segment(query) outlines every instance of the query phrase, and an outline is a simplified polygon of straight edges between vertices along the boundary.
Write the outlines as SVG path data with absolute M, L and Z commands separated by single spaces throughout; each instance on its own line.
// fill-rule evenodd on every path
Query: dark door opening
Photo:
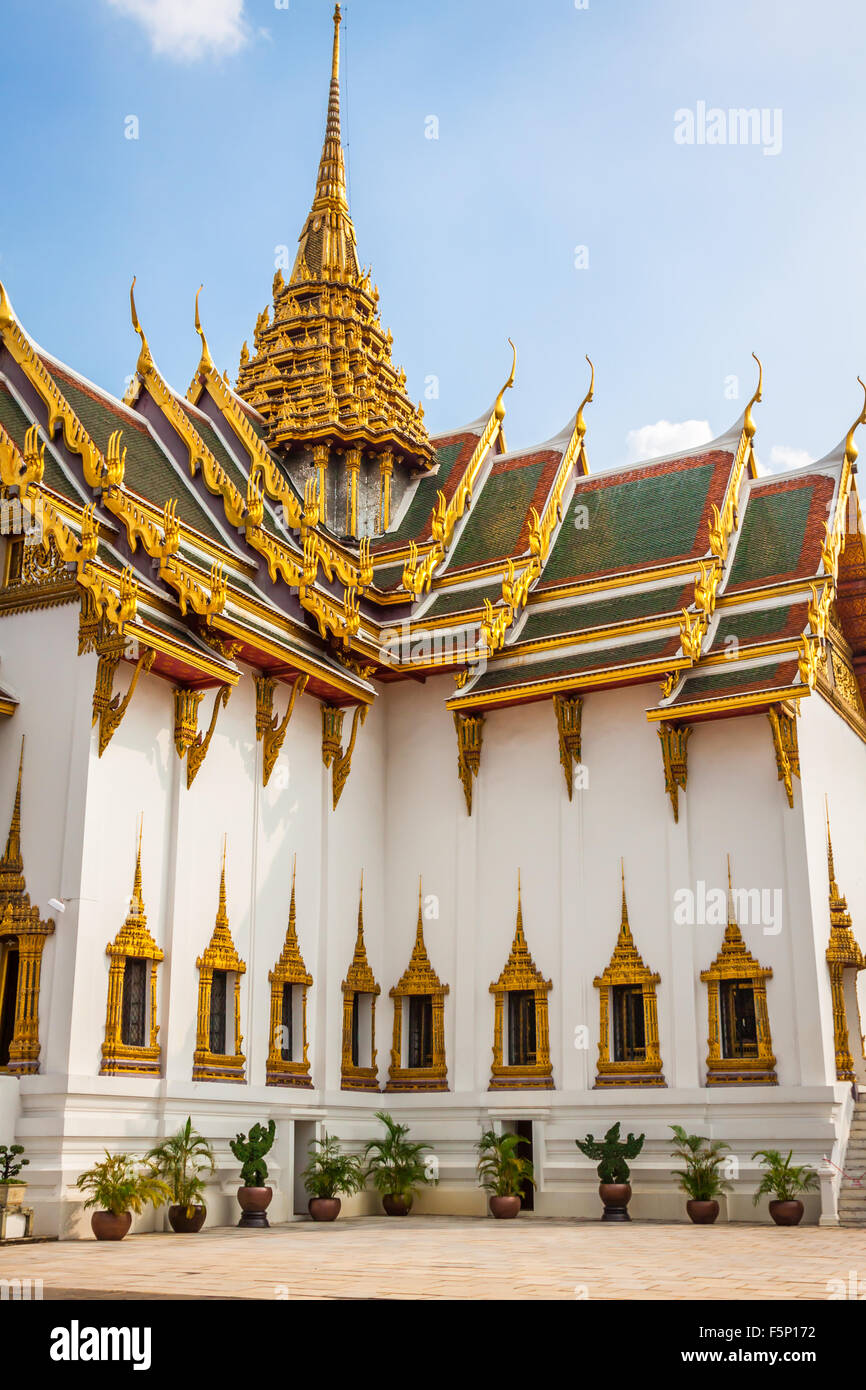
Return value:
M 514 1128 L 519 1137 L 527 1142 L 521 1143 L 518 1147 L 519 1156 L 534 1162 L 533 1143 L 533 1122 L 529 1120 L 518 1120 Z M 526 1180 L 521 1186 L 522 1210 L 527 1211 L 534 1211 L 534 1205 L 535 1187 Z

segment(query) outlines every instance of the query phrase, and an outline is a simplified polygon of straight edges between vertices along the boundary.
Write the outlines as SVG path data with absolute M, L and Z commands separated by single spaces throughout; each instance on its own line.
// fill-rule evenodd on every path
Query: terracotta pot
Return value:
M 772 1218 L 777 1226 L 794 1226 L 799 1224 L 804 1214 L 804 1203 L 798 1199 L 786 1201 L 775 1200 L 769 1202 L 769 1210 Z
M 686 1208 L 691 1221 L 695 1224 L 711 1224 L 716 1221 L 720 1209 L 718 1200 L 712 1199 L 689 1199 L 686 1204 Z
M 626 1208 L 632 1194 L 630 1183 L 599 1183 L 599 1194 L 604 1206 L 604 1210 L 601 1220 L 623 1222 L 631 1219 Z
M 187 1207 L 180 1205 L 170 1205 L 168 1211 L 168 1217 L 172 1230 L 178 1233 L 197 1233 L 203 1227 L 207 1213 L 205 1206 L 196 1204 L 193 1209 L 193 1216 L 187 1216 Z
M 405 1216 L 409 1214 L 412 1204 L 412 1199 L 401 1195 L 387 1194 L 382 1196 L 382 1202 L 386 1214 L 390 1216 Z
M 266 1210 L 272 1199 L 273 1193 L 271 1187 L 252 1187 L 240 1186 L 237 1191 L 237 1198 L 242 1211 L 242 1215 L 237 1224 L 241 1227 L 268 1228 L 269 1224 L 266 1214 Z
M 325 1222 L 331 1222 L 337 1219 L 341 1209 L 341 1199 L 334 1197 L 310 1198 L 308 1205 L 309 1214 L 314 1221 Z
M 26 1197 L 27 1183 L 17 1182 L 0 1183 L 0 1208 L 7 1208 L 11 1209 L 20 1206 Z
M 489 1205 L 492 1216 L 499 1219 L 512 1219 L 517 1217 L 521 1208 L 521 1198 L 519 1194 L 510 1194 L 508 1195 L 492 1195 L 489 1199 Z
M 95 1210 L 91 1216 L 91 1224 L 93 1232 L 97 1240 L 122 1240 L 128 1232 L 132 1223 L 132 1213 L 128 1211 L 117 1215 L 103 1210 Z

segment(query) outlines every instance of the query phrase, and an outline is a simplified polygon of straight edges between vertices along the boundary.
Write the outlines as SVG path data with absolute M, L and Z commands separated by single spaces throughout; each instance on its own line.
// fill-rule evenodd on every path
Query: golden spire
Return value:
M 296 901 L 295 892 L 297 855 L 295 854 L 293 858 L 293 865 L 292 882 L 289 915 L 286 940 L 287 944 L 297 945 L 296 916 Z
M 864 404 L 858 416 L 853 423 L 846 437 L 845 446 L 845 460 L 851 466 L 856 460 L 859 452 L 854 442 L 854 435 L 858 427 L 866 423 L 866 383 L 858 376 L 857 380 L 864 391 Z
M 23 895 L 26 886 L 23 874 L 23 860 L 20 841 L 21 823 L 21 798 L 24 744 L 24 736 L 22 736 L 16 790 L 5 851 L 0 864 L 0 903 L 4 904 Z
M 343 150 L 341 140 L 340 94 L 339 78 L 341 9 L 337 3 L 334 13 L 334 32 L 330 88 L 325 137 L 318 173 L 316 195 L 313 207 L 321 211 L 336 203 L 348 213 Z
M 831 903 L 841 897 L 835 877 L 835 870 L 829 818 L 828 798 L 825 793 L 825 813 L 827 840 L 828 874 Z
M 226 892 L 226 880 L 225 875 L 227 835 L 224 835 L 218 910 L 216 921 L 216 929 L 222 928 L 228 930 L 229 925 L 227 913 Z
M 521 870 L 518 868 L 518 901 L 517 908 L 516 929 L 514 941 L 514 947 L 526 946 L 522 910 L 522 897 Z
M 204 374 L 214 366 L 200 318 L 199 309 L 199 298 L 203 285 L 200 285 L 195 297 L 195 330 L 200 337 L 202 346 L 200 362 L 197 371 Z
M 137 313 L 134 295 L 134 289 L 137 277 L 133 276 L 130 291 L 130 302 L 132 326 L 135 332 L 141 337 L 141 347 L 136 366 L 136 374 L 142 378 L 153 365 L 153 361 L 146 336 L 141 326 Z
M 626 893 L 624 871 L 624 859 L 621 858 L 621 883 L 622 901 L 621 916 L 620 939 L 620 943 L 628 943 L 632 941 L 632 937 L 629 920 Z
M 753 351 L 752 355 L 758 366 L 759 372 L 758 383 L 754 394 L 747 406 L 744 417 L 744 431 L 747 437 L 751 441 L 757 431 L 752 416 L 752 407 L 762 401 L 763 370 L 761 361 Z
M 130 918 L 145 920 L 142 887 L 141 854 L 143 827 L 143 812 L 140 819 L 133 889 L 130 907 Z
M 863 968 L 864 959 L 852 929 L 852 922 L 846 898 L 841 892 L 835 877 L 835 868 L 830 829 L 828 799 L 825 794 L 825 815 L 826 821 L 830 919 L 831 927 L 827 958 L 845 965 L 850 965 L 858 969 Z

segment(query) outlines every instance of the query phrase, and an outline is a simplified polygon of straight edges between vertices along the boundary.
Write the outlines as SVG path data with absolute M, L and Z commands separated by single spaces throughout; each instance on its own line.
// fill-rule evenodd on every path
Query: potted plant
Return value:
M 498 1134 L 488 1129 L 482 1134 L 477 1146 L 478 1154 L 477 1171 L 481 1186 L 489 1193 L 489 1205 L 492 1216 L 501 1219 L 515 1218 L 519 1213 L 522 1202 L 521 1189 L 525 1182 L 535 1185 L 533 1166 L 530 1160 L 519 1155 L 516 1150 L 520 1144 L 530 1142 L 523 1137 L 513 1133 Z
M 679 1187 L 688 1197 L 686 1208 L 691 1221 L 696 1224 L 713 1224 L 719 1213 L 718 1195 L 731 1189 L 731 1183 L 721 1175 L 719 1170 L 730 1147 L 723 1142 L 689 1134 L 679 1125 L 671 1125 L 677 1145 L 670 1155 L 684 1163 L 684 1169 L 673 1171 L 679 1179 Z
M 388 1112 L 378 1111 L 375 1116 L 385 1127 L 386 1133 L 383 1138 L 369 1141 L 365 1149 L 366 1176 L 371 1179 L 381 1197 L 386 1214 L 394 1216 L 407 1215 L 411 1209 L 417 1187 L 437 1180 L 430 1174 L 430 1160 L 425 1160 L 421 1155 L 430 1147 L 422 1143 L 407 1140 L 408 1126 L 397 1124 Z
M 18 1176 L 24 1167 L 29 1165 L 29 1159 L 18 1157 L 25 1152 L 23 1145 L 14 1144 L 10 1146 L 0 1145 L 0 1206 L 12 1209 L 22 1204 L 28 1183 L 20 1180 Z
M 267 1210 L 273 1195 L 271 1187 L 265 1185 L 268 1171 L 264 1156 L 272 1147 L 275 1136 L 275 1122 L 271 1119 L 266 1130 L 260 1123 L 253 1124 L 247 1136 L 240 1132 L 230 1143 L 231 1152 L 241 1163 L 241 1185 L 238 1189 L 237 1196 L 242 1212 L 238 1225 L 244 1227 L 268 1227 Z
M 106 1150 L 104 1159 L 78 1177 L 76 1184 L 80 1191 L 90 1194 L 84 1205 L 85 1209 L 94 1208 L 91 1218 L 92 1231 L 97 1240 L 122 1240 L 129 1231 L 133 1212 L 139 1214 L 147 1203 L 157 1208 L 169 1199 L 170 1193 L 168 1185 L 156 1176 L 152 1168 L 137 1169 L 135 1159 L 126 1154 L 111 1154 Z
M 310 1196 L 308 1207 L 311 1218 L 316 1221 L 335 1221 L 341 1209 L 341 1194 L 349 1196 L 361 1191 L 366 1183 L 361 1161 L 358 1156 L 343 1154 L 340 1149 L 340 1140 L 335 1136 L 329 1136 L 326 1131 L 322 1138 L 312 1142 L 309 1149 L 310 1163 L 302 1175 L 306 1190 Z
M 765 1171 L 761 1182 L 753 1197 L 755 1207 L 763 1194 L 774 1194 L 774 1199 L 769 1202 L 769 1210 L 774 1223 L 780 1226 L 793 1226 L 799 1224 L 804 1212 L 804 1204 L 796 1194 L 814 1189 L 819 1185 L 816 1171 L 808 1165 L 795 1165 L 791 1163 L 792 1149 L 784 1159 L 779 1151 L 768 1149 L 753 1153 L 753 1159 L 760 1158 Z
M 630 1221 L 627 1208 L 631 1195 L 629 1180 L 630 1172 L 626 1160 L 636 1157 L 642 1148 L 646 1135 L 634 1136 L 630 1132 L 626 1141 L 620 1141 L 620 1123 L 616 1122 L 607 1132 L 602 1141 L 595 1141 L 591 1134 L 587 1135 L 584 1141 L 575 1141 L 578 1148 L 589 1160 L 598 1161 L 599 1191 L 604 1207 L 602 1221 Z
M 215 1163 L 213 1151 L 208 1141 L 194 1130 L 189 1116 L 184 1126 L 145 1154 L 156 1175 L 169 1187 L 171 1203 L 168 1210 L 169 1223 L 176 1233 L 195 1233 L 202 1229 L 208 1211 L 202 1200 L 206 1189 L 205 1173 L 214 1171 Z

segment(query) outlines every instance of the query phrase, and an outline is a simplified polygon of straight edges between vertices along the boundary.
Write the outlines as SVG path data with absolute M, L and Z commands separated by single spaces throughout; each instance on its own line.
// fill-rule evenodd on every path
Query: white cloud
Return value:
M 627 460 L 634 463 L 679 452 L 710 442 L 713 437 L 708 421 L 692 420 L 676 422 L 663 420 L 629 431 L 626 437 Z
M 181 61 L 194 61 L 206 56 L 221 56 L 237 52 L 247 43 L 249 36 L 244 14 L 244 0 L 108 0 L 109 4 L 118 12 L 140 23 L 146 32 L 154 52 Z
M 775 472 L 781 472 L 807 465 L 815 461 L 808 451 L 784 445 L 773 445 L 770 450 L 768 465 L 769 470 Z

